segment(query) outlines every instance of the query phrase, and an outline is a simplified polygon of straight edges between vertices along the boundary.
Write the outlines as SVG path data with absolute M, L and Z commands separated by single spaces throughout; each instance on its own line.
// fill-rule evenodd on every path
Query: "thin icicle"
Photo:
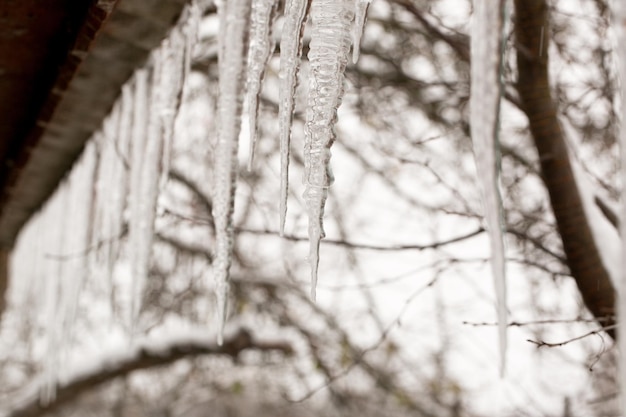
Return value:
M 189 16 L 183 30 L 185 38 L 184 54 L 183 77 L 182 83 L 184 86 L 191 70 L 191 64 L 193 56 L 194 48 L 199 38 L 199 28 L 202 17 L 202 12 L 197 0 L 193 0 L 188 9 L 189 12 Z
M 161 91 L 161 95 L 160 99 L 162 104 L 161 121 L 163 132 L 163 152 L 161 176 L 159 183 L 159 189 L 163 189 L 168 180 L 171 157 L 171 149 L 173 142 L 175 122 L 181 106 L 184 83 L 186 38 L 181 31 L 177 30 L 171 34 L 170 38 L 164 41 L 161 47 L 159 57 L 163 61 L 160 66 L 159 83 L 158 87 Z
M 61 364 L 65 348 L 62 337 L 64 322 L 62 314 L 62 285 L 65 278 L 65 262 L 57 256 L 64 254 L 67 227 L 66 226 L 67 189 L 63 186 L 55 195 L 47 208 L 55 213 L 55 218 L 59 220 L 47 227 L 45 250 L 50 251 L 44 254 L 46 267 L 44 271 L 48 272 L 45 291 L 46 325 L 46 337 L 47 349 L 43 366 L 43 381 L 40 394 L 40 400 L 44 406 L 56 398 L 56 391 Z
M 133 112 L 134 116 L 132 133 L 132 159 L 130 168 L 131 182 L 129 205 L 130 211 L 129 232 L 131 268 L 134 290 L 138 288 L 140 284 L 134 284 L 135 281 L 144 282 L 147 269 L 145 257 L 145 244 L 142 240 L 141 229 L 144 204 L 140 191 L 142 187 L 143 164 L 145 157 L 145 148 L 147 133 L 149 107 L 148 72 L 145 68 L 136 72 L 135 81 L 134 107 Z M 131 304 L 128 312 L 129 316 L 127 325 L 132 335 L 134 331 L 137 312 L 139 300 L 135 300 L 136 296 L 136 290 L 131 296 Z
M 113 146 L 116 127 L 119 117 L 119 106 L 114 106 L 109 116 L 104 120 L 102 129 L 93 139 L 94 145 L 96 146 L 98 155 L 98 168 L 94 191 L 95 191 L 94 200 L 96 200 L 92 219 L 93 225 L 91 239 L 91 244 L 94 248 L 92 256 L 92 273 L 98 276 L 98 279 L 104 279 L 109 255 L 109 247 L 106 243 L 109 237 L 107 234 L 109 228 L 110 218 L 112 184 L 110 180 L 110 175 L 112 171 L 112 163 L 115 157 L 114 147 Z
M 52 259 L 47 280 L 51 281 L 46 290 L 50 295 L 47 314 L 48 322 L 46 329 L 48 333 L 48 343 L 45 362 L 44 381 L 41 394 L 41 401 L 45 404 L 56 398 L 56 386 L 59 376 L 67 361 L 72 339 L 72 332 L 76 319 L 76 314 L 80 292 L 87 272 L 87 258 L 83 254 L 85 248 L 89 247 L 88 234 L 90 219 L 89 206 L 85 204 L 89 197 L 92 185 L 90 176 L 84 174 L 92 172 L 96 156 L 93 144 L 89 144 L 85 150 L 81 159 L 75 166 L 70 176 L 58 190 L 55 197 L 56 213 L 52 210 L 47 210 L 46 221 L 54 220 L 46 246 L 47 252 L 45 256 Z
M 360 52 L 360 45 L 365 23 L 368 8 L 372 0 L 355 0 L 355 16 L 353 30 L 352 34 L 353 38 L 353 44 L 352 51 L 353 49 L 352 61 L 356 64 L 359 58 Z
M 162 129 L 163 97 L 165 90 L 162 77 L 163 73 L 162 67 L 165 63 L 164 56 L 165 52 L 161 49 L 153 52 L 153 68 L 150 89 L 150 109 L 147 130 L 147 139 L 144 151 L 144 158 L 141 168 L 140 181 L 138 190 L 140 202 L 139 211 L 141 212 L 139 222 L 133 226 L 137 229 L 136 239 L 138 260 L 137 265 L 137 275 L 133 282 L 133 315 L 135 323 L 139 315 L 144 291 L 149 272 L 156 214 L 159 191 L 159 183 L 163 154 L 164 138 Z
M 186 22 L 182 30 L 184 37 L 183 58 L 182 77 L 180 82 L 181 86 L 180 97 L 179 103 L 182 104 L 185 100 L 185 87 L 191 71 L 192 61 L 195 46 L 199 38 L 199 29 L 202 18 L 202 12 L 197 0 L 193 0 L 187 8 L 189 15 Z
M 119 132 L 122 118 L 122 105 L 121 100 L 115 104 L 111 113 L 105 121 L 102 130 L 101 151 L 97 192 L 99 216 L 101 223 L 96 225 L 97 236 L 94 243 L 100 252 L 98 262 L 97 275 L 104 274 L 112 292 L 111 268 L 114 261 L 114 240 L 111 232 L 115 227 L 115 223 L 119 221 L 115 216 L 116 202 L 114 196 L 119 186 L 115 178 L 119 173 L 119 157 L 117 149 L 117 136 Z
M 311 6 L 312 31 L 309 54 L 310 70 L 309 88 L 306 119 L 304 153 L 305 171 L 304 178 L 305 188 L 304 197 L 309 220 L 309 238 L 310 242 L 309 259 L 311 267 L 311 297 L 315 300 L 320 242 L 324 236 L 323 221 L 324 208 L 329 188 L 333 180 L 330 165 L 330 149 L 335 139 L 334 127 L 343 92 L 343 81 L 345 68 L 347 64 L 350 47 L 352 22 L 354 15 L 354 0 L 313 0 Z
M 283 236 L 285 227 L 288 195 L 288 175 L 290 152 L 290 140 L 297 83 L 297 78 L 302 52 L 304 27 L 310 7 L 310 0 L 288 0 L 286 8 L 280 47 L 280 60 L 279 117 L 280 143 L 281 167 L 280 202 L 280 235 Z
M 115 141 L 113 145 L 115 152 L 115 161 L 114 166 L 110 174 L 113 185 L 113 191 L 111 197 L 111 218 L 110 227 L 107 234 L 109 241 L 108 245 L 110 249 L 107 267 L 107 275 L 110 283 L 112 282 L 114 265 L 119 256 L 120 241 L 123 230 L 124 220 L 123 216 L 126 203 L 126 198 L 128 191 L 128 185 L 127 180 L 130 168 L 128 159 L 132 130 L 132 121 L 133 101 L 132 92 L 129 85 L 125 85 L 122 89 L 121 99 L 119 104 L 120 108 L 120 119 Z
M 66 219 L 65 228 L 71 231 L 65 239 L 65 243 L 63 251 L 66 272 L 63 278 L 61 296 L 63 300 L 63 310 L 62 314 L 64 325 L 62 337 L 65 342 L 71 340 L 71 332 L 74 326 L 80 292 L 87 275 L 88 265 L 88 257 L 84 256 L 84 251 L 90 245 L 91 208 L 88 203 L 91 198 L 93 172 L 95 168 L 97 155 L 95 143 L 88 143 L 80 159 L 71 172 L 66 184 L 68 196 L 67 208 L 63 215 Z
M 619 368 L 618 382 L 620 387 L 621 400 L 622 408 L 626 402 L 626 220 L 626 106 L 626 50 L 624 46 L 626 41 L 626 4 L 621 1 L 615 1 L 614 24 L 616 35 L 616 42 L 615 47 L 618 57 L 618 73 L 621 80 L 620 90 L 621 96 L 621 111 L 619 136 L 621 151 L 621 172 L 622 186 L 621 213 L 619 225 L 621 238 L 621 272 L 618 287 L 618 299 L 616 308 L 618 312 L 618 328 Z
M 219 82 L 218 115 L 218 139 L 215 150 L 214 169 L 215 180 L 213 214 L 216 230 L 216 247 L 214 265 L 214 271 L 216 283 L 218 334 L 218 344 L 222 343 L 224 325 L 226 318 L 230 267 L 234 234 L 233 223 L 234 200 L 237 174 L 237 153 L 242 109 L 248 33 L 251 5 L 251 0 L 230 0 L 222 4 L 218 11 L 220 23 L 219 35 Z
M 184 86 L 190 71 L 193 47 L 198 37 L 198 31 L 201 14 L 197 2 L 192 2 L 185 11 L 188 15 L 185 25 L 172 31 L 168 39 L 164 40 L 158 51 L 158 55 L 163 62 L 160 66 L 159 83 L 161 107 L 161 123 L 163 131 L 163 139 L 162 166 L 159 186 L 161 191 L 165 186 L 169 177 L 171 154 L 173 144 L 175 123 L 183 101 Z
M 87 204 L 88 226 L 86 233 L 89 248 L 98 247 L 101 234 L 98 221 L 99 217 L 99 208 L 101 196 L 99 194 L 99 190 L 97 186 L 101 171 L 101 142 L 102 132 L 97 132 L 91 137 L 89 146 L 93 148 L 94 157 L 93 164 L 90 170 L 85 172 L 86 180 L 92 184 Z M 97 251 L 91 250 L 86 254 L 87 269 L 90 271 L 99 271 L 100 266 Z
M 497 139 L 499 124 L 499 111 L 501 95 L 501 80 L 503 17 L 504 0 L 500 0 L 497 4 L 486 0 L 476 0 L 471 35 L 471 88 L 470 107 L 471 133 L 476 164 L 480 171 L 478 176 L 482 191 L 486 221 L 490 239 L 492 265 L 497 303 L 500 355 L 500 373 L 504 375 L 506 359 L 507 341 L 507 320 L 505 266 L 505 253 L 503 231 L 503 218 L 498 175 Z
M 91 243 L 84 247 L 101 247 L 104 252 L 103 259 L 98 259 L 97 254 L 90 254 L 85 257 L 90 264 L 88 268 L 92 274 L 98 275 L 102 274 L 107 285 L 112 308 L 114 304 L 115 290 L 113 271 L 120 254 L 120 247 L 125 221 L 123 217 L 128 191 L 127 181 L 130 163 L 128 156 L 128 150 L 130 141 L 133 112 L 132 92 L 128 84 L 122 88 L 121 96 L 115 106 L 115 111 L 117 119 L 113 129 L 109 128 L 106 141 L 101 141 L 104 148 L 100 153 L 106 153 L 107 157 L 94 158 L 92 167 L 83 170 L 83 175 L 87 183 L 95 182 L 99 184 L 104 183 L 105 187 L 99 186 L 95 198 L 90 198 L 86 204 L 89 221 L 86 232 L 86 240 Z M 90 141 L 89 148 L 91 153 L 98 154 L 96 141 Z M 102 226 L 98 225 L 96 220 L 100 217 L 99 212 L 104 211 L 104 219 Z
M 274 50 L 274 43 L 271 37 L 273 22 L 277 13 L 278 0 L 253 0 L 250 24 L 250 42 L 248 54 L 247 88 L 248 100 L 248 109 L 250 132 L 250 147 L 248 163 L 248 171 L 252 170 L 257 137 L 258 124 L 257 120 L 258 112 L 258 103 L 266 66 Z

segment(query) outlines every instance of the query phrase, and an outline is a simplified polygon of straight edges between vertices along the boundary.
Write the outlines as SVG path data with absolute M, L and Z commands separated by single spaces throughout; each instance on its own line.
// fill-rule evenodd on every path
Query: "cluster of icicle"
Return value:
M 76 306 L 76 297 L 87 270 L 99 271 L 112 287 L 113 268 L 121 253 L 121 237 L 127 234 L 130 266 L 133 283 L 127 314 L 128 332 L 133 335 L 149 270 L 158 196 L 166 181 L 175 122 L 190 66 L 192 47 L 196 43 L 201 11 L 193 2 L 170 35 L 152 54 L 147 65 L 137 71 L 124 88 L 103 128 L 88 145 L 72 173 L 49 204 L 28 227 L 24 235 L 41 236 L 41 224 L 52 223 L 52 229 L 45 233 L 60 257 L 47 257 L 50 269 L 59 272 L 48 281 L 50 313 L 49 342 L 51 347 L 46 366 L 47 383 L 42 398 L 48 402 L 53 396 L 60 349 Z M 343 93 L 344 72 L 352 50 L 352 59 L 356 62 L 367 9 L 371 0 L 286 0 L 280 44 L 279 135 L 281 155 L 280 232 L 284 233 L 287 207 L 289 152 L 297 79 L 303 46 L 304 25 L 311 20 L 311 39 L 308 57 L 310 70 L 305 129 L 304 162 L 304 198 L 309 219 L 311 294 L 315 298 L 320 242 L 324 236 L 323 219 L 325 202 L 333 179 L 330 167 L 331 147 L 335 138 L 334 127 Z M 253 164 L 258 106 L 265 68 L 273 52 L 272 28 L 278 13 L 279 0 L 224 0 L 219 5 L 219 62 L 218 133 L 214 163 L 213 215 L 216 229 L 216 244 L 213 268 L 217 294 L 218 339 L 220 343 L 227 310 L 227 298 L 234 231 L 232 219 L 238 166 L 237 153 L 244 99 L 247 91 L 251 135 L 250 168 Z M 477 160 L 485 167 L 483 190 L 487 223 L 491 237 L 498 302 L 502 358 L 506 347 L 505 319 L 504 250 L 501 226 L 501 206 L 498 188 L 496 144 L 500 95 L 501 46 L 503 18 L 501 9 L 487 7 L 485 0 L 478 0 L 472 36 L 472 132 Z M 66 220 L 50 223 L 50 216 Z
M 158 197 L 166 182 L 168 175 L 175 121 L 182 101 L 183 89 L 190 70 L 192 49 L 196 41 L 200 17 L 200 11 L 194 2 L 186 11 L 184 23 L 175 28 L 159 47 L 153 51 L 147 66 L 136 71 L 133 82 L 124 89 L 126 95 L 134 94 L 131 99 L 125 99 L 123 94 L 119 108 L 113 109 L 123 115 L 128 113 L 133 115 L 132 124 L 119 124 L 118 138 L 129 155 L 129 162 L 128 237 L 133 284 L 131 300 L 131 306 L 128 311 L 128 321 L 132 335 L 135 331 L 134 327 L 141 307 L 142 297 L 150 266 L 152 244 L 154 236 Z M 124 207 L 124 194 L 120 194 L 117 206 L 113 207 L 109 215 L 113 222 L 118 222 L 110 231 L 110 236 L 114 238 L 121 234 L 119 223 Z M 110 254 L 107 258 L 107 270 L 110 275 L 112 265 L 116 258 Z M 128 145 L 123 142 L 129 131 L 132 136 L 132 145 L 129 150 Z M 119 189 L 119 183 L 112 186 Z M 130 108 L 123 108 L 126 103 Z M 111 160 L 116 159 L 113 154 Z
M 305 129 L 304 160 L 304 199 L 309 221 L 309 261 L 311 268 L 311 297 L 315 298 L 321 240 L 324 236 L 323 219 L 328 190 L 333 180 L 330 164 L 331 147 L 335 138 L 334 128 L 343 93 L 343 79 L 351 45 L 353 62 L 358 61 L 360 40 L 370 0 L 286 0 L 280 44 L 279 131 L 281 162 L 280 211 L 280 234 L 284 234 L 287 208 L 291 126 L 294 112 L 294 100 L 302 51 L 304 27 L 309 17 L 312 26 L 308 57 L 310 68 Z M 216 224 L 217 248 L 214 270 L 218 289 L 218 317 L 222 328 L 227 308 L 228 277 L 234 232 L 232 218 L 237 169 L 237 152 L 244 92 L 247 88 L 251 144 L 248 168 L 252 168 L 257 132 L 258 103 L 264 71 L 273 50 L 271 31 L 277 12 L 278 0 L 232 0 L 222 3 L 219 9 L 220 23 L 219 50 L 220 82 L 218 143 L 214 168 L 217 180 L 214 201 L 214 216 Z M 478 0 L 476 6 L 472 37 L 472 136 L 474 140 L 476 158 L 487 170 L 480 176 L 487 224 L 490 236 L 497 301 L 502 373 L 504 369 L 506 345 L 506 301 L 504 240 L 502 233 L 502 210 L 498 185 L 497 140 L 499 106 L 501 95 L 501 75 L 503 19 L 503 1 L 498 2 L 500 7 L 488 7 L 486 2 Z
M 359 57 L 359 45 L 367 9 L 371 0 L 286 0 L 280 46 L 279 126 L 281 162 L 280 233 L 284 234 L 288 194 L 288 171 L 290 151 L 290 140 L 298 73 L 302 52 L 304 27 L 309 16 L 312 27 L 309 55 L 310 71 L 306 117 L 304 154 L 305 168 L 304 180 L 305 186 L 304 198 L 309 219 L 311 279 L 311 296 L 315 298 L 320 242 L 324 236 L 323 223 L 324 207 L 332 177 L 330 166 L 330 149 L 335 138 L 334 127 L 343 92 L 343 78 L 352 44 L 354 61 Z M 229 270 L 234 231 L 232 223 L 237 167 L 237 152 L 244 93 L 247 89 L 251 146 L 248 166 L 252 169 L 257 132 L 257 112 L 264 71 L 273 51 L 272 28 L 278 12 L 278 0 L 229 0 L 220 3 L 218 11 L 220 20 L 219 61 L 218 141 L 214 169 L 217 180 L 214 201 L 217 247 L 214 270 L 218 292 L 218 315 L 222 329 L 226 314 Z
M 138 70 L 127 83 L 100 131 L 92 137 L 69 176 L 46 205 L 24 230 L 16 247 L 14 258 L 18 264 L 22 258 L 30 261 L 16 267 L 16 273 L 35 278 L 45 275 L 48 352 L 45 359 L 41 398 L 44 403 L 54 399 L 59 367 L 77 307 L 77 297 L 87 273 L 110 285 L 109 294 L 114 294 L 114 268 L 122 253 L 121 246 L 126 241 L 133 293 L 127 299 L 124 322 L 132 341 L 149 271 L 158 196 L 166 181 L 175 122 L 182 99 L 184 85 L 190 70 L 192 49 L 197 41 L 201 13 L 195 2 L 185 9 L 180 21 L 158 48 L 153 51 L 146 65 Z M 38 251 L 33 255 L 33 245 Z
M 44 357 L 40 396 L 43 403 L 54 399 L 57 377 L 66 352 L 64 348 L 70 335 L 75 314 L 77 310 L 79 293 L 88 270 L 88 260 L 85 254 L 86 243 L 90 240 L 92 229 L 90 197 L 92 193 L 96 158 L 95 144 L 89 144 L 85 150 L 81 160 L 56 193 L 46 204 L 45 208 L 32 219 L 22 232 L 13 254 L 11 269 L 12 276 L 20 278 L 12 281 L 12 286 L 22 287 L 16 292 L 23 298 L 15 301 L 20 305 L 28 306 L 21 314 L 38 313 L 41 317 L 28 317 L 35 322 L 41 321 L 45 332 L 45 342 L 47 350 Z M 41 310 L 31 307 L 41 305 Z

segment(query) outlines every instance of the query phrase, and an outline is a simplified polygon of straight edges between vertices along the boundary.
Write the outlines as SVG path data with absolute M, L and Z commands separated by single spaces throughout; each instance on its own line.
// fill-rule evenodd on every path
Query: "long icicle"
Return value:
M 500 355 L 500 374 L 504 375 L 505 370 L 507 343 L 507 317 L 506 298 L 505 253 L 503 230 L 503 217 L 498 174 L 497 140 L 499 125 L 499 114 L 502 91 L 501 78 L 503 26 L 504 0 L 495 3 L 485 0 L 475 0 L 471 39 L 471 84 L 470 107 L 471 132 L 477 169 L 480 169 L 479 178 L 482 191 L 485 214 L 490 240 L 493 273 L 496 296 Z
M 153 240 L 154 237 L 160 174 L 163 155 L 163 136 L 161 115 L 163 110 L 163 66 L 165 65 L 163 49 L 157 49 L 153 54 L 153 67 L 150 88 L 150 106 L 145 144 L 138 191 L 139 205 L 139 213 L 138 223 L 133 226 L 137 229 L 137 253 L 138 257 L 137 270 L 137 275 L 134 279 L 133 294 L 133 333 L 137 330 L 136 326 L 140 313 L 145 286 L 149 275 Z
M 117 146 L 118 136 L 122 119 L 122 100 L 118 100 L 115 104 L 106 120 L 103 122 L 100 161 L 101 178 L 98 182 L 97 196 L 101 196 L 102 204 L 99 204 L 100 216 L 100 223 L 95 226 L 99 234 L 98 243 L 102 243 L 98 250 L 99 266 L 97 275 L 103 275 L 110 288 L 112 294 L 113 286 L 111 278 L 114 259 L 114 235 L 111 233 L 119 219 L 116 215 L 116 193 L 119 188 L 119 182 L 116 177 L 120 175 L 119 162 L 119 154 Z
M 161 78 L 162 88 L 162 95 L 161 126 L 163 138 L 162 166 L 158 189 L 163 190 L 168 180 L 171 161 L 176 119 L 180 109 L 182 96 L 184 77 L 185 53 L 186 40 L 184 35 L 181 30 L 174 30 L 169 39 L 163 42 L 160 48 L 163 61 Z
M 113 172 L 111 174 L 111 181 L 114 185 L 112 195 L 108 197 L 112 200 L 112 208 L 110 228 L 107 232 L 108 245 L 110 246 L 109 257 L 107 261 L 107 278 L 109 282 L 113 282 L 113 277 L 114 265 L 118 258 L 120 253 L 120 239 L 124 226 L 124 211 L 126 207 L 128 192 L 128 180 L 130 168 L 129 159 L 129 152 L 132 134 L 132 121 L 133 97 L 130 83 L 122 87 L 122 92 L 120 100 L 120 119 L 119 128 L 114 146 L 116 155 L 116 161 Z
M 220 27 L 219 46 L 219 63 L 218 134 L 218 139 L 215 151 L 214 170 L 215 177 L 213 215 L 216 229 L 216 249 L 213 269 L 216 283 L 218 331 L 218 342 L 221 346 L 223 340 L 223 333 L 227 312 L 227 301 L 229 286 L 229 274 L 234 236 L 233 221 L 234 202 L 238 163 L 237 159 L 238 141 L 240 130 L 246 62 L 247 40 L 251 6 L 251 0 L 230 0 L 221 4 L 219 10 Z
M 176 122 L 184 99 L 185 85 L 190 73 L 193 49 L 198 39 L 198 33 L 201 16 L 201 12 L 196 0 L 191 2 L 186 9 L 186 20 L 183 26 L 173 31 L 168 39 L 164 41 L 160 47 L 164 55 L 163 76 L 163 98 L 162 126 L 164 139 L 163 146 L 163 156 L 159 189 L 163 190 L 169 178 Z
M 310 70 L 309 88 L 306 119 L 304 153 L 305 171 L 304 178 L 305 188 L 304 197 L 309 223 L 308 231 L 310 244 L 309 261 L 311 268 L 311 298 L 315 300 L 318 270 L 320 241 L 324 236 L 323 221 L 324 209 L 329 187 L 333 180 L 330 164 L 330 149 L 335 139 L 334 127 L 337 117 L 337 111 L 343 95 L 344 72 L 347 65 L 351 42 L 351 32 L 354 15 L 354 0 L 313 0 L 311 7 L 312 31 L 309 54 Z
M 43 382 L 40 393 L 40 400 L 42 404 L 46 405 L 55 399 L 61 365 L 66 349 L 63 338 L 64 319 L 62 306 L 63 302 L 63 283 L 67 270 L 62 259 L 50 259 L 47 270 L 52 275 L 47 278 L 47 284 L 45 288 L 46 318 L 46 334 L 47 352 L 43 366 Z M 64 183 L 48 205 L 48 210 L 53 210 L 57 212 L 55 218 L 59 220 L 54 224 L 47 226 L 46 243 L 47 248 L 56 248 L 62 255 L 66 245 L 68 228 L 66 227 L 67 219 L 65 215 L 67 211 L 68 199 L 67 184 Z
M 281 166 L 280 199 L 280 235 L 283 236 L 285 227 L 288 195 L 288 176 L 290 152 L 290 141 L 298 73 L 302 51 L 304 27 L 310 6 L 310 0 L 288 0 L 286 7 L 284 24 L 280 47 L 280 69 L 279 76 L 280 80 L 279 97 L 279 122 Z
M 132 336 L 135 326 L 135 315 L 138 310 L 136 306 L 135 294 L 136 280 L 142 280 L 141 276 L 144 272 L 141 246 L 140 225 L 142 221 L 142 203 L 140 193 L 142 178 L 142 167 L 145 154 L 149 108 L 148 70 L 140 69 L 135 74 L 134 82 L 132 140 L 132 155 L 130 167 L 130 182 L 129 205 L 130 216 L 129 225 L 129 233 L 131 268 L 133 284 L 133 290 L 128 311 L 127 324 L 129 332 Z

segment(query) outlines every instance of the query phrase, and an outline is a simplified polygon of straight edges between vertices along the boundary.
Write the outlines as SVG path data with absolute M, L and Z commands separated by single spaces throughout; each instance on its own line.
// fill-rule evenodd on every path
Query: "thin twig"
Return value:
M 552 343 L 547 342 L 543 341 L 538 341 L 527 339 L 528 342 L 535 344 L 538 348 L 543 347 L 560 347 L 575 341 L 581 340 L 587 337 L 594 335 L 598 335 L 606 331 L 616 330 L 617 326 L 616 323 L 612 325 L 603 327 L 602 328 L 593 330 L 584 334 L 562 342 Z
M 552 319 L 522 322 L 513 321 L 507 324 L 507 326 L 512 327 L 520 327 L 536 325 L 555 324 L 583 323 L 609 322 L 615 319 L 612 317 L 598 318 L 588 319 L 580 317 L 572 319 Z M 478 327 L 483 326 L 495 326 L 498 324 L 494 322 L 475 322 L 463 321 L 462 324 L 472 326 Z
M 445 240 L 440 241 L 427 244 L 415 244 L 397 245 L 385 246 L 357 243 L 349 242 L 344 240 L 332 239 L 323 239 L 321 244 L 327 244 L 346 247 L 354 249 L 359 249 L 381 251 L 392 251 L 415 250 L 420 251 L 430 249 L 434 249 L 451 244 L 472 238 L 484 232 L 484 228 L 480 227 L 471 232 Z M 279 232 L 268 230 L 261 230 L 237 228 L 236 232 L 258 235 L 270 235 L 279 236 Z M 301 237 L 290 235 L 285 235 L 282 239 L 299 242 L 302 241 L 308 241 L 308 237 Z

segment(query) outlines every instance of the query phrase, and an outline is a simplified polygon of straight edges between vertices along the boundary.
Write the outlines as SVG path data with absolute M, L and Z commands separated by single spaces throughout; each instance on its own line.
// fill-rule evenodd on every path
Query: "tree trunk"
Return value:
M 543 180 L 547 188 L 571 274 L 576 282 L 586 306 L 603 326 L 614 325 L 614 312 L 615 292 L 608 273 L 603 264 L 592 234 L 573 172 L 563 132 L 559 123 L 556 106 L 551 96 L 548 72 L 548 57 L 549 35 L 548 7 L 545 0 L 515 0 L 515 32 L 517 44 L 518 82 L 517 86 L 522 102 L 522 108 L 528 118 L 529 126 L 540 161 Z M 609 335 L 615 339 L 615 330 L 608 330 Z

